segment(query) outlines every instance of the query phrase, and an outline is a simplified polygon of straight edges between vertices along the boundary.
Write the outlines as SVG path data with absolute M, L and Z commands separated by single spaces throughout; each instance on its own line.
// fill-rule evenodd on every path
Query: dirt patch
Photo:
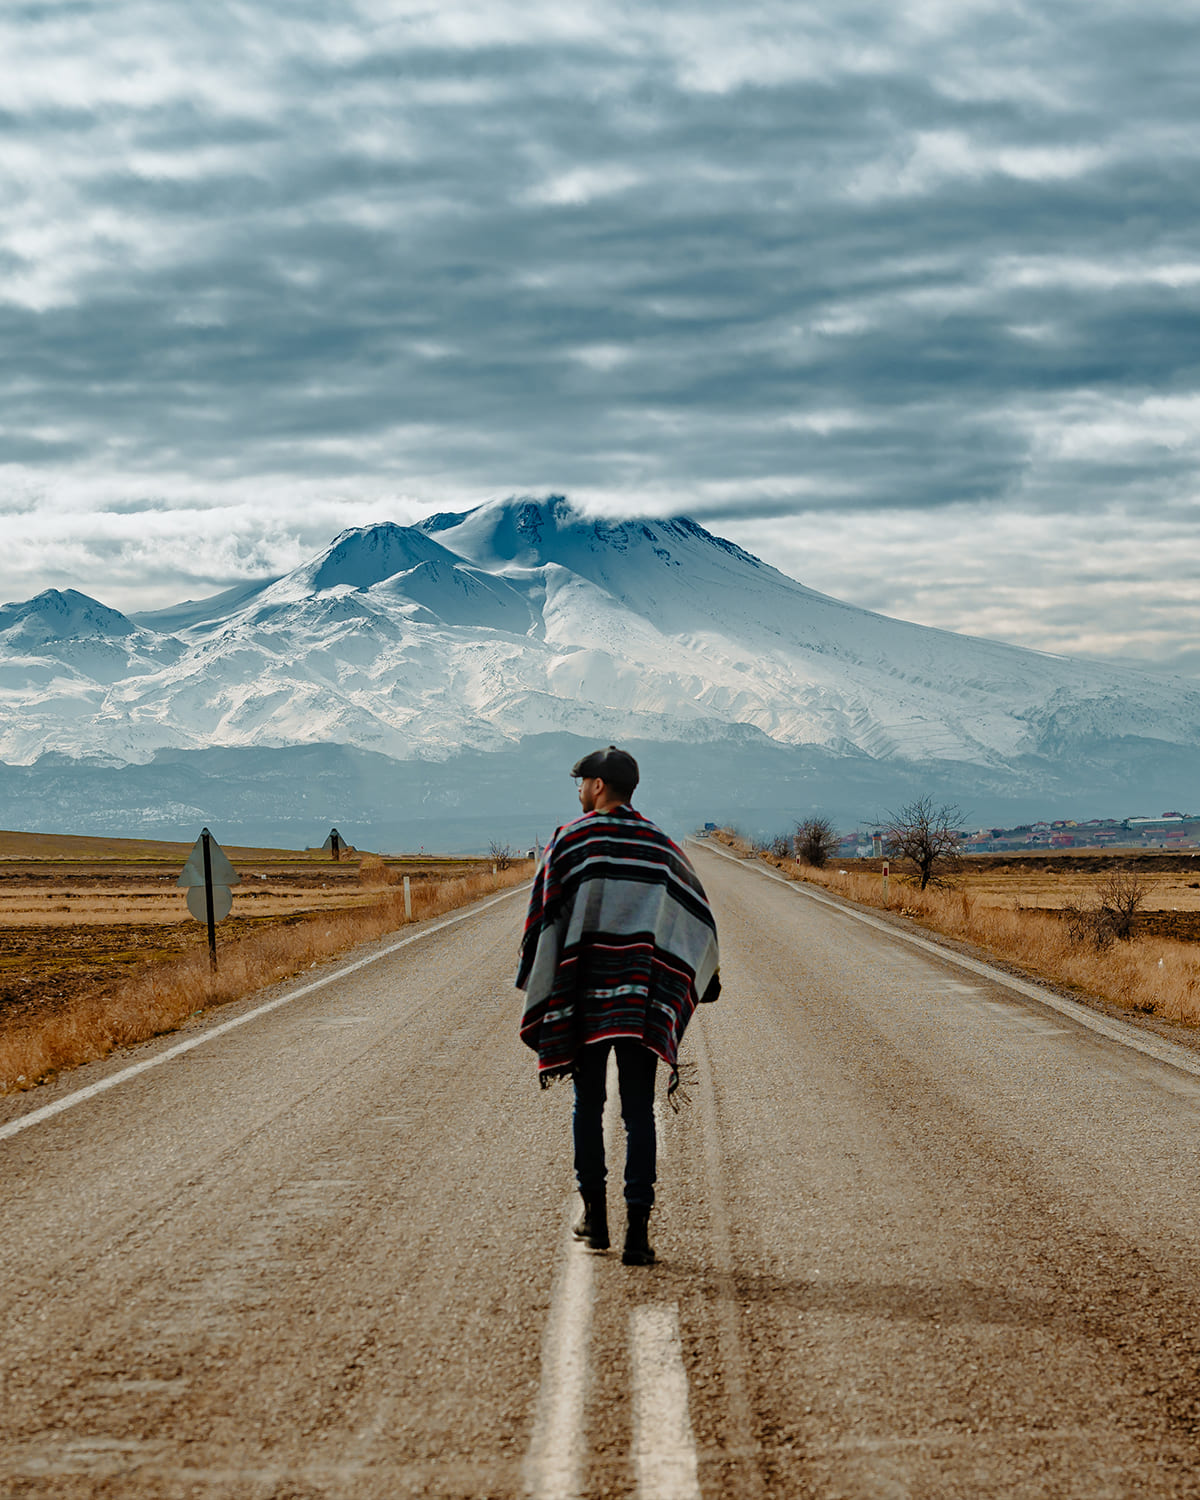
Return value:
M 208 950 L 205 927 L 189 918 L 171 923 L 0 926 L 0 1027 L 32 1021 L 68 1009 L 79 997 L 96 996 L 165 960 Z M 230 916 L 218 929 L 218 947 L 249 934 L 313 919 L 299 914 L 270 920 Z

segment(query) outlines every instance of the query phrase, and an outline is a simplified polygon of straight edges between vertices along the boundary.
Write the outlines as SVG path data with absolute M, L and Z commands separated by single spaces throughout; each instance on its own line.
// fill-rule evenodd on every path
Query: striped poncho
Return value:
M 720 990 L 715 922 L 699 879 L 684 853 L 654 824 L 626 804 L 605 811 L 590 813 L 556 830 L 535 878 L 523 937 L 517 987 L 528 991 L 519 1034 L 537 1052 L 540 1083 L 570 1072 L 581 1048 L 590 1042 L 619 1038 L 636 1038 L 672 1069 L 672 1090 L 678 1081 L 678 1045 L 698 1001 L 715 1001 Z

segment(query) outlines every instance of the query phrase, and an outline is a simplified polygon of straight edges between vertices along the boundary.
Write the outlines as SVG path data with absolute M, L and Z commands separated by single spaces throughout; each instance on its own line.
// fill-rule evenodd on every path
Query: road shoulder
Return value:
M 1082 1024 L 1090 1024 L 1080 1011 L 1092 1013 L 1107 1023 L 1094 1029 L 1191 1073 L 1200 1073 L 1200 1028 L 1158 1016 L 1143 1014 L 1066 985 L 978 945 L 942 933 L 911 918 L 860 903 L 802 881 L 793 881 L 751 856 L 743 856 L 705 840 L 688 839 L 687 844 L 743 866 L 801 896 L 836 906 L 875 926 L 892 928 L 903 940 L 923 942 L 971 965 L 982 965 L 996 972 L 998 980 L 1009 979 L 1026 998 L 1044 1002 L 1061 1013 L 1064 1004 L 1072 1009 L 1067 1013 Z M 1150 1038 L 1189 1055 L 1176 1061 Z

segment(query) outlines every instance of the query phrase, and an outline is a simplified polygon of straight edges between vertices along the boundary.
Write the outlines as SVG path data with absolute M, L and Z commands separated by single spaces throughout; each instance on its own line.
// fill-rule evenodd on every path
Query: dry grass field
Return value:
M 894 868 L 885 897 L 878 860 L 841 860 L 820 871 L 768 855 L 761 856 L 791 878 L 818 884 L 853 901 L 885 910 L 935 931 L 975 944 L 1001 959 L 1080 994 L 1131 1011 L 1191 1027 L 1200 1026 L 1200 861 L 1187 854 L 1105 850 L 1022 856 L 968 856 L 948 886 L 920 891 Z M 1131 940 L 1099 944 L 1073 935 L 1066 908 L 1094 905 L 1104 881 L 1116 872 L 1139 875 L 1146 891 Z M 751 846 L 735 834 L 722 832 L 713 836 L 744 854 Z
M 955 887 L 967 892 L 979 908 L 1060 912 L 1072 904 L 1087 903 L 1114 870 L 1138 871 L 1146 885 L 1140 922 L 1142 934 L 1200 941 L 1200 859 L 1186 854 L 1107 850 L 1103 851 L 1007 856 L 980 855 L 967 857 L 954 880 Z M 879 862 L 871 860 L 837 861 L 833 867 L 879 879 Z
M 205 926 L 191 917 L 176 881 L 192 844 L 0 832 L 0 1088 L 24 1087 L 61 1069 L 179 1024 L 198 1009 L 243 994 L 405 923 L 402 878 L 409 875 L 415 921 L 526 878 L 532 870 L 523 862 L 493 877 L 489 858 L 395 857 L 343 852 L 340 862 L 321 852 L 224 847 L 242 881 L 233 890 L 233 912 L 217 927 L 218 974 L 211 976 Z

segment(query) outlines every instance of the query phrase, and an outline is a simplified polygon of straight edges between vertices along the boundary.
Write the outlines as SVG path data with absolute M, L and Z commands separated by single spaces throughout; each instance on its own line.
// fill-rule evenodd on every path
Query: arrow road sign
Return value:
M 210 834 L 208 839 L 211 863 L 211 879 L 214 886 L 232 886 L 240 883 L 240 877 L 214 838 Z M 203 848 L 204 838 L 203 833 L 196 843 L 176 883 L 181 887 L 205 887 L 204 853 Z

